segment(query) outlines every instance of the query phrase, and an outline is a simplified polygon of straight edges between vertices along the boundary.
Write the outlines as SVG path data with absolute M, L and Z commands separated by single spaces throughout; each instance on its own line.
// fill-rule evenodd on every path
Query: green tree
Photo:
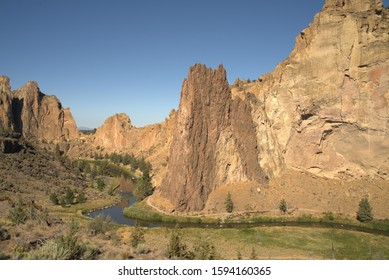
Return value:
M 135 198 L 139 201 L 141 201 L 143 200 L 152 194 L 153 194 L 154 188 L 152 187 L 151 180 L 152 179 L 150 175 L 149 174 L 148 170 L 144 170 L 142 175 L 137 181 L 137 186 L 134 191 L 133 194 Z
M 232 199 L 231 194 L 229 191 L 225 200 L 226 211 L 229 213 L 232 213 L 234 208 L 234 205 Z
M 287 212 L 287 205 L 285 199 L 282 199 L 280 202 L 279 207 L 279 209 L 283 215 L 284 214 Z
M 138 245 L 145 242 L 144 234 L 144 230 L 138 225 L 134 226 L 131 232 L 130 241 L 131 245 L 134 249 L 138 247 Z
M 372 208 L 367 198 L 362 198 L 359 204 L 359 208 L 357 212 L 357 217 L 356 217 L 358 221 L 363 222 L 369 221 L 373 220 Z
M 169 259 L 174 259 L 176 258 L 181 259 L 188 258 L 187 246 L 181 241 L 181 238 L 179 230 L 176 226 L 176 228 L 172 230 L 170 235 L 169 242 L 167 247 L 166 254 Z

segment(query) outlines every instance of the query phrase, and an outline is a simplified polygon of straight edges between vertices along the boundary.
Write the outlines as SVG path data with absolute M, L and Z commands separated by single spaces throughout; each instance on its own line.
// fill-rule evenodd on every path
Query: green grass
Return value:
M 206 217 L 192 217 L 167 215 L 154 211 L 151 207 L 147 205 L 145 201 L 141 201 L 143 202 L 136 203 L 127 208 L 123 210 L 125 216 L 130 218 L 142 220 L 155 222 L 178 223 L 192 223 L 196 224 L 203 223 L 220 223 L 220 219 L 214 219 Z
M 195 241 L 194 237 L 206 238 L 216 244 L 217 252 L 222 249 L 220 244 L 229 244 L 230 247 L 236 248 L 240 247 L 248 259 L 251 248 L 255 247 L 261 258 L 269 251 L 284 251 L 286 256 L 289 254 L 299 258 L 305 257 L 329 259 L 389 259 L 389 237 L 365 233 L 340 230 L 335 229 L 315 228 L 285 227 L 260 227 L 262 228 L 218 229 L 181 229 L 182 234 L 184 240 Z M 234 251 L 231 253 L 233 258 Z M 227 259 L 232 257 L 225 256 Z
M 223 223 L 246 223 L 250 224 L 257 223 L 270 224 L 274 223 L 276 225 L 279 223 L 296 223 L 296 225 L 318 227 L 334 227 L 360 231 L 369 230 L 375 231 L 378 233 L 389 236 L 389 220 L 383 220 L 367 222 L 362 223 L 356 220 L 352 220 L 346 217 L 326 213 L 321 217 L 314 217 L 310 215 L 304 215 L 297 217 L 289 216 L 285 215 L 277 217 L 272 217 L 257 215 L 252 215 L 245 214 L 237 215 L 232 218 L 228 218 L 223 221 Z M 222 219 L 203 216 L 196 217 L 167 215 L 157 212 L 143 201 L 124 209 L 124 215 L 130 218 L 148 221 L 157 222 L 184 223 L 190 223 L 199 224 L 203 223 L 210 224 L 220 224 Z

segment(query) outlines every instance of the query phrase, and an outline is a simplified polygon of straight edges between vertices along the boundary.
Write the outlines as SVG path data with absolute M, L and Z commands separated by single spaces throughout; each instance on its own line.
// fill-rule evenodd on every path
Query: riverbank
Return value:
M 123 214 L 128 218 L 156 223 L 160 223 L 164 226 L 170 227 L 174 224 L 178 224 L 183 227 L 244 227 L 267 226 L 293 226 L 310 227 L 333 228 L 371 233 L 382 235 L 389 236 L 389 220 L 380 220 L 362 223 L 357 221 L 354 221 L 349 218 L 338 215 L 334 215 L 331 213 L 323 213 L 322 216 L 303 215 L 299 216 L 290 216 L 286 215 L 276 216 L 267 216 L 260 213 L 222 213 L 218 215 L 208 216 L 199 214 L 198 216 L 190 215 L 170 215 L 157 211 L 146 203 L 146 201 L 142 201 L 124 209 Z

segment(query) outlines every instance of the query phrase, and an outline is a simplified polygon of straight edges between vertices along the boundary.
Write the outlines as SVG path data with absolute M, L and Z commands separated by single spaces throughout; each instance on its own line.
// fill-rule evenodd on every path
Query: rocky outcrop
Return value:
M 255 131 L 251 118 L 249 106 L 240 100 L 232 100 L 229 86 L 226 79 L 226 72 L 221 65 L 216 71 L 198 64 L 190 68 L 188 77 L 183 83 L 179 108 L 177 118 L 176 128 L 173 135 L 173 141 L 170 151 L 168 172 L 162 183 L 158 193 L 160 197 L 171 201 L 175 210 L 201 210 L 204 206 L 210 192 L 218 186 L 229 182 L 240 181 L 257 180 L 265 183 L 265 177 L 258 163 L 258 155 Z
M 11 91 L 9 78 L 4 76 L 0 76 L 0 132 L 13 131 L 14 131 L 14 123 L 12 109 L 12 93 Z
M 277 170 L 282 162 L 288 167 L 307 171 L 331 178 L 357 178 L 367 176 L 389 178 L 389 165 L 388 156 L 389 140 L 388 136 L 389 112 L 388 104 L 389 96 L 389 34 L 388 9 L 384 9 L 381 1 L 341 1 L 327 0 L 322 12 L 315 16 L 314 22 L 297 37 L 295 48 L 289 57 L 272 72 L 262 77 L 258 81 L 233 90 L 235 96 L 246 96 L 250 91 L 262 106 L 262 112 L 257 108 L 253 118 L 258 130 L 264 133 L 257 134 L 258 138 L 267 135 L 266 139 L 271 139 L 273 153 L 266 153 L 268 141 L 264 141 L 260 147 L 263 159 L 262 163 L 270 163 L 270 169 Z
M 27 139 L 37 141 L 63 142 L 69 140 L 79 137 L 79 133 L 76 126 L 75 122 L 69 109 L 64 109 L 58 99 L 54 96 L 49 96 L 42 93 L 39 88 L 37 82 L 27 82 L 26 85 L 12 93 L 10 87 L 8 77 L 0 77 L 0 126 L 9 130 L 21 133 Z
M 109 151 L 114 151 L 122 147 L 126 147 L 131 140 L 129 138 L 131 131 L 133 127 L 130 119 L 126 114 L 122 113 L 123 114 L 116 114 L 108 118 L 101 127 L 99 127 L 96 131 L 94 139 L 94 144 L 103 147 L 104 150 Z
M 354 179 L 371 177 L 389 179 L 389 139 L 388 135 L 389 117 L 389 20 L 389 12 L 379 0 L 340 1 L 327 0 L 321 12 L 315 16 L 313 23 L 297 37 L 295 48 L 287 59 L 278 65 L 275 70 L 252 83 L 237 83 L 230 91 L 226 82 L 224 69 L 211 70 L 199 65 L 192 67 L 183 85 L 176 129 L 170 153 L 169 170 L 160 188 L 151 201 L 158 202 L 158 198 L 166 199 L 173 210 L 201 210 L 209 194 L 220 185 L 237 182 L 254 181 L 262 186 L 288 169 L 295 169 L 329 178 Z

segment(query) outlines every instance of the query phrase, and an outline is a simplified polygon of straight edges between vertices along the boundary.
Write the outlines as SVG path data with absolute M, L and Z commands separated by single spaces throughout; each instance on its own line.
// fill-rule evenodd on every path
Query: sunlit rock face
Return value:
M 170 152 L 168 172 L 161 185 L 159 195 L 172 201 L 175 209 L 180 210 L 202 210 L 209 194 L 216 186 L 235 181 L 257 180 L 265 182 L 264 174 L 259 165 L 257 157 L 258 153 L 256 139 L 256 134 L 250 111 L 250 107 L 240 99 L 233 100 L 226 76 L 226 70 L 221 66 L 215 70 L 207 68 L 203 65 L 197 64 L 189 69 L 188 77 L 183 83 L 179 108 L 177 115 L 177 121 Z
M 169 170 L 156 195 L 169 201 L 173 210 L 201 210 L 208 196 L 217 186 L 231 182 L 256 181 L 263 185 L 270 179 L 280 174 L 286 169 L 295 169 L 330 178 L 352 179 L 371 177 L 389 178 L 389 139 L 388 135 L 389 117 L 389 11 L 384 8 L 381 1 L 339 1 L 329 0 L 307 29 L 303 30 L 296 39 L 296 45 L 289 57 L 277 66 L 275 70 L 253 82 L 234 85 L 229 88 L 225 78 L 225 70 L 221 67 L 215 70 L 209 69 L 202 65 L 193 66 L 183 84 L 176 128 L 170 152 Z
M 63 108 L 59 100 L 54 96 L 48 96 L 41 92 L 36 82 L 27 82 L 26 85 L 12 93 L 8 77 L 4 76 L 0 78 L 0 125 L 3 129 L 21 133 L 25 138 L 29 140 L 57 142 L 62 142 L 79 137 L 79 133 L 75 122 L 69 108 Z

